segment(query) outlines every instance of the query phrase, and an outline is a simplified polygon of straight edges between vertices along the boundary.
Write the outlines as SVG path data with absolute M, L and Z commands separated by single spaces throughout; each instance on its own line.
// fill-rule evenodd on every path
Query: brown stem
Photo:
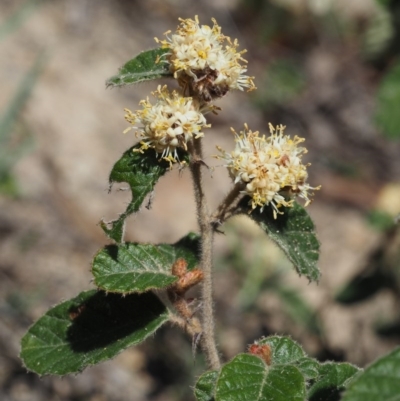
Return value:
M 198 223 L 200 228 L 202 249 L 201 250 L 201 256 L 200 265 L 203 271 L 204 277 L 202 284 L 202 327 L 203 331 L 201 341 L 202 348 L 206 356 L 210 369 L 214 370 L 220 368 L 220 362 L 215 340 L 214 314 L 213 301 L 212 268 L 213 238 L 214 234 L 212 220 L 209 215 L 208 208 L 203 187 L 201 167 L 202 167 L 202 157 L 201 138 L 194 140 L 193 152 L 191 155 L 193 159 L 190 166 L 193 180 L 197 211 Z
M 227 216 L 231 215 L 232 209 L 234 209 L 236 204 L 241 191 L 243 190 L 244 186 L 241 182 L 234 185 L 234 186 L 216 210 L 212 215 L 212 218 L 214 225 L 221 224 L 226 220 Z

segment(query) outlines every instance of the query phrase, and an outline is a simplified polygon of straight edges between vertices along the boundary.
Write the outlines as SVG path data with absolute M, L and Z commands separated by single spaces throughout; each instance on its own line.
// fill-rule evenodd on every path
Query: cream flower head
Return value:
M 221 28 L 214 19 L 212 19 L 214 26 L 210 27 L 206 25 L 200 25 L 197 15 L 194 20 L 190 19 L 180 19 L 180 23 L 175 34 L 168 36 L 170 30 L 166 34 L 166 40 L 155 39 L 164 48 L 169 49 L 165 56 L 170 64 L 170 69 L 182 87 L 189 89 L 189 94 L 198 97 L 207 102 L 215 98 L 222 97 L 231 89 L 237 89 L 242 90 L 247 87 L 249 91 L 255 89 L 253 78 L 244 74 L 248 70 L 242 65 L 248 62 L 241 57 L 245 50 L 237 52 L 238 44 L 237 40 L 232 41 L 221 33 Z
M 306 181 L 308 176 L 306 169 L 308 165 L 302 164 L 302 155 L 308 152 L 304 147 L 297 146 L 305 140 L 296 136 L 292 139 L 288 136 L 283 134 L 285 127 L 280 125 L 275 128 L 269 123 L 270 134 L 268 138 L 250 130 L 245 123 L 245 129 L 238 134 L 232 129 L 235 135 L 236 147 L 230 154 L 218 147 L 222 155 L 216 157 L 226 161 L 226 165 L 235 183 L 244 185 L 242 193 L 251 196 L 251 208 L 261 207 L 261 212 L 265 206 L 271 204 L 274 211 L 274 217 L 283 213 L 279 210 L 281 206 L 292 207 L 294 195 L 306 199 L 306 207 L 311 201 L 308 191 L 320 189 L 311 187 Z
M 142 152 L 149 148 L 154 148 L 157 153 L 161 154 L 161 158 L 173 163 L 179 161 L 178 153 L 177 152 L 179 148 L 186 150 L 188 141 L 204 136 L 202 130 L 211 126 L 206 121 L 204 113 L 218 109 L 214 106 L 206 105 L 200 105 L 198 101 L 190 97 L 184 97 L 175 91 L 170 93 L 166 86 L 159 86 L 157 90 L 152 93 L 157 99 L 156 103 L 152 105 L 149 100 L 142 100 L 139 104 L 144 108 L 134 113 L 128 109 L 125 109 L 126 112 L 125 119 L 133 126 L 126 129 L 124 133 L 132 129 L 136 129 L 136 135 L 142 138 L 141 143 L 141 148 L 136 150 Z

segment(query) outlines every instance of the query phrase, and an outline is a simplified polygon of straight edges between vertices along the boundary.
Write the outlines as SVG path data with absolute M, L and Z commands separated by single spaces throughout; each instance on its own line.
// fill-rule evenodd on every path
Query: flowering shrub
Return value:
M 125 152 L 115 164 L 110 174 L 110 183 L 125 182 L 129 184 L 132 198 L 126 209 L 116 220 L 109 223 L 100 222 L 104 232 L 114 243 L 99 250 L 92 261 L 92 271 L 97 289 L 86 291 L 52 308 L 30 328 L 22 340 L 21 356 L 26 368 L 41 375 L 47 374 L 64 375 L 79 372 L 88 366 L 110 359 L 128 347 L 141 343 L 165 324 L 170 323 L 178 326 L 190 336 L 194 348 L 200 347 L 206 358 L 208 369 L 197 381 L 193 391 L 198 401 L 295 401 L 340 400 L 342 390 L 347 390 L 342 399 L 346 401 L 395 399 L 397 388 L 380 381 L 381 388 L 375 391 L 368 388 L 371 378 L 391 369 L 400 358 L 399 348 L 363 372 L 349 363 L 321 363 L 307 355 L 297 343 L 287 337 L 273 336 L 259 339 L 230 361 L 221 361 L 214 330 L 213 291 L 213 240 L 221 225 L 234 215 L 243 214 L 255 221 L 284 252 L 298 273 L 315 282 L 320 274 L 317 266 L 319 247 L 312 220 L 295 198 L 303 198 L 307 207 L 316 188 L 307 183 L 309 165 L 302 162 L 307 150 L 299 145 L 305 140 L 296 136 L 284 135 L 285 126 L 269 126 L 270 136 L 249 129 L 247 125 L 238 133 L 233 130 L 236 146 L 230 153 L 218 147 L 220 158 L 233 179 L 232 188 L 216 209 L 210 213 L 205 193 L 202 173 L 205 165 L 201 142 L 207 137 L 203 132 L 211 128 L 205 116 L 208 112 L 215 112 L 220 109 L 213 103 L 233 89 L 255 89 L 253 78 L 246 75 L 245 61 L 237 50 L 238 43 L 223 34 L 215 19 L 212 27 L 200 25 L 197 18 L 181 20 L 176 33 L 160 41 L 161 47 L 140 54 L 125 64 L 116 75 L 107 81 L 107 86 L 121 86 L 163 77 L 176 79 L 181 91 L 170 91 L 167 86 L 159 87 L 153 94 L 156 99 L 153 103 L 148 99 L 140 101 L 141 109 L 135 112 L 126 109 L 126 119 L 141 141 Z M 152 192 L 158 180 L 178 163 L 180 168 L 188 167 L 192 175 L 200 234 L 189 233 L 175 244 L 145 244 L 124 242 L 125 218 L 139 210 L 146 196 Z M 201 306 L 195 310 L 186 295 L 188 290 L 197 285 L 201 286 Z

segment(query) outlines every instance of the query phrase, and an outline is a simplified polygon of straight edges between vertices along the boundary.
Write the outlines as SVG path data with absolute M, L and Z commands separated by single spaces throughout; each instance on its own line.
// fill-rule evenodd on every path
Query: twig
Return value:
M 220 368 L 220 361 L 215 340 L 214 314 L 213 301 L 212 268 L 213 239 L 214 233 L 213 222 L 209 215 L 208 208 L 203 188 L 201 167 L 202 155 L 201 138 L 194 140 L 194 146 L 188 151 L 191 151 L 192 160 L 190 166 L 193 180 L 197 211 L 198 223 L 200 228 L 201 238 L 201 254 L 200 265 L 204 274 L 204 278 L 202 282 L 202 325 L 203 333 L 201 339 L 201 344 L 209 365 L 209 368 L 214 370 Z
M 237 183 L 228 194 L 216 210 L 212 215 L 212 221 L 215 227 L 216 223 L 221 224 L 230 216 L 232 215 L 232 211 L 236 209 L 236 205 L 239 197 L 244 187 L 244 185 L 240 183 Z

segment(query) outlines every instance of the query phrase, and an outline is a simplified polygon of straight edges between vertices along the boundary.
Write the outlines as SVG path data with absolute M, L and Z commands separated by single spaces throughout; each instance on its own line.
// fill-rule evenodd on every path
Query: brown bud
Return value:
M 192 270 L 185 273 L 184 276 L 180 277 L 178 281 L 175 283 L 174 288 L 177 293 L 184 293 L 192 287 L 202 281 L 203 277 L 203 271 L 198 268 L 196 268 Z
M 271 365 L 271 347 L 267 344 L 258 344 L 256 343 L 249 346 L 248 351 L 250 354 L 255 355 L 261 358 L 267 365 Z
M 176 260 L 172 266 L 172 274 L 176 276 L 181 277 L 185 275 L 187 271 L 187 263 L 185 259 L 181 258 L 180 258 Z

